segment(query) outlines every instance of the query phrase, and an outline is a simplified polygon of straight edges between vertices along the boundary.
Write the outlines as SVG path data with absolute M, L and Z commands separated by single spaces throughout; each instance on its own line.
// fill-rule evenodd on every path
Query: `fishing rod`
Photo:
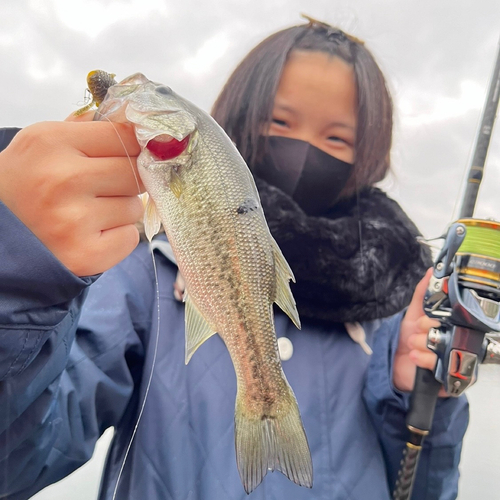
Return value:
M 423 303 L 424 312 L 430 317 L 441 321 L 440 327 L 430 329 L 426 346 L 437 354 L 437 362 L 433 371 L 417 367 L 415 384 L 410 400 L 410 407 L 406 421 L 409 434 L 393 496 L 394 500 L 410 500 L 423 442 L 431 430 L 435 407 L 441 386 L 451 397 L 458 397 L 476 381 L 479 363 L 500 363 L 500 343 L 485 335 L 489 332 L 500 332 L 500 223 L 490 220 L 473 219 L 473 215 L 498 106 L 500 90 L 500 42 L 497 57 L 485 105 L 458 220 L 450 225 L 444 238 L 444 244 L 435 261 L 433 272 Z

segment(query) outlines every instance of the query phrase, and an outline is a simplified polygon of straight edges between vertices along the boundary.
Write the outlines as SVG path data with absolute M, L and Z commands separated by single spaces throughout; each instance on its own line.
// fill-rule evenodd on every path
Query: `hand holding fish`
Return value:
M 436 354 L 427 348 L 427 335 L 430 328 L 440 326 L 439 321 L 430 318 L 424 313 L 422 304 L 425 292 L 433 270 L 429 270 L 416 287 L 413 297 L 405 316 L 401 324 L 399 345 L 395 355 L 393 371 L 393 382 L 396 388 L 403 391 L 411 391 L 414 385 L 416 369 L 416 366 L 428 369 L 433 370 L 437 359 Z M 442 391 L 441 396 L 447 395 Z
M 139 190 L 127 153 L 135 158 L 140 152 L 132 127 L 125 124 L 112 124 L 108 122 L 91 122 L 89 116 L 83 116 L 79 119 L 65 122 L 44 122 L 29 126 L 19 132 L 12 142 L 0 155 L 0 199 L 42 242 L 70 271 L 79 276 L 93 275 L 107 270 L 127 256 L 135 247 L 139 239 L 138 231 L 133 224 L 143 216 L 143 206 L 137 195 Z

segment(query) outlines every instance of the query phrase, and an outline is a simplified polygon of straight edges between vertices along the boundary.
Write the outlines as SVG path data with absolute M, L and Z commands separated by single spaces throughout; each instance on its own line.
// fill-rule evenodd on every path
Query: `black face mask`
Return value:
M 278 136 L 269 136 L 266 153 L 261 161 L 255 167 L 254 171 L 255 175 L 286 193 L 309 215 L 319 215 L 326 212 L 335 202 L 351 174 L 353 165 L 332 156 L 305 141 Z

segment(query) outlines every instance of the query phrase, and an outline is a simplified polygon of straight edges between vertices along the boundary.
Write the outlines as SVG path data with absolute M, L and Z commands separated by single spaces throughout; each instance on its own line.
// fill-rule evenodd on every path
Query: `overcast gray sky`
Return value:
M 165 84 L 208 111 L 225 80 L 241 58 L 264 37 L 278 29 L 302 22 L 300 12 L 340 27 L 364 40 L 375 55 L 386 75 L 395 100 L 396 126 L 392 159 L 395 172 L 383 185 L 397 199 L 427 237 L 438 236 L 457 215 L 457 206 L 494 63 L 500 34 L 500 1 L 493 0 L 228 0 L 1 0 L 0 9 L 0 117 L 0 126 L 24 126 L 37 121 L 62 119 L 83 104 L 86 74 L 93 69 L 103 69 L 117 74 L 118 80 L 139 71 L 151 79 Z M 485 174 L 475 215 L 500 220 L 500 127 L 498 123 L 493 133 Z M 494 452 L 498 460 L 500 446 L 497 442 Z

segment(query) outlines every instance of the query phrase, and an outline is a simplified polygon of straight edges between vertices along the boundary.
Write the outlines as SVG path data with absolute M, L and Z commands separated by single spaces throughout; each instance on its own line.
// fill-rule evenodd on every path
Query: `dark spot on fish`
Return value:
M 156 92 L 163 95 L 171 95 L 172 93 L 172 89 L 167 86 L 160 86 L 156 88 Z
M 269 387 L 266 386 L 265 389 L 265 393 L 263 396 L 262 400 L 265 404 L 266 405 L 270 407 L 275 403 L 275 398 L 270 394 Z
M 237 213 L 240 214 L 246 214 L 250 212 L 252 212 L 258 209 L 258 204 L 256 200 L 252 198 L 247 198 L 237 209 Z

